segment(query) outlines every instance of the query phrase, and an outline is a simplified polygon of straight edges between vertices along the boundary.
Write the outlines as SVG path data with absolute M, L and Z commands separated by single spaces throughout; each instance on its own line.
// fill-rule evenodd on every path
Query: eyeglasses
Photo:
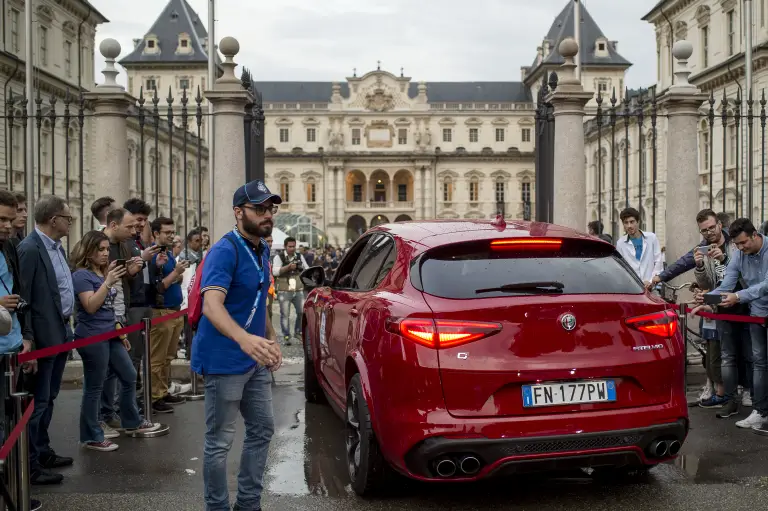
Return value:
M 704 235 L 705 234 L 712 232 L 713 233 L 715 232 L 718 226 L 717 223 L 716 225 L 706 228 L 700 229 L 700 234 Z
M 279 209 L 277 205 L 273 205 L 268 207 L 263 205 L 251 205 L 247 206 L 243 205 L 241 209 L 249 209 L 254 211 L 258 215 L 263 215 L 270 211 L 272 215 L 275 215 Z
M 73 221 L 73 216 L 67 215 L 54 215 L 53 219 L 54 218 L 61 218 L 65 219 L 70 225 Z

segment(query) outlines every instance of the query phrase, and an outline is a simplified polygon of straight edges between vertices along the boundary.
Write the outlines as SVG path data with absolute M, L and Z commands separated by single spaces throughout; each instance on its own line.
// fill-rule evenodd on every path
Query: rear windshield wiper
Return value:
M 549 281 L 545 282 L 528 282 L 508 284 L 493 288 L 479 289 L 474 292 L 477 294 L 495 292 L 510 292 L 555 293 L 562 293 L 564 287 L 563 283 L 556 281 Z

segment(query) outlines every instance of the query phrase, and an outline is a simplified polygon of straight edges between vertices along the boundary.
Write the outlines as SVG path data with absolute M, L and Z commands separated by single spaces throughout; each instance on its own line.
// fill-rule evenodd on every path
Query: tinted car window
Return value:
M 596 251 L 552 251 L 521 254 L 491 251 L 488 247 L 480 249 L 476 246 L 452 247 L 428 254 L 421 267 L 421 281 L 424 292 L 440 297 L 460 299 L 481 298 L 530 294 L 536 291 L 494 291 L 478 293 L 476 291 L 496 288 L 506 285 L 553 282 L 562 283 L 562 294 L 640 294 L 644 292 L 642 285 L 625 263 L 614 252 L 601 248 Z
M 365 290 L 372 289 L 377 284 L 376 279 L 384 262 L 393 248 L 394 244 L 390 237 L 382 235 L 378 235 L 370 241 L 363 255 L 362 263 L 359 267 L 353 279 L 352 289 Z

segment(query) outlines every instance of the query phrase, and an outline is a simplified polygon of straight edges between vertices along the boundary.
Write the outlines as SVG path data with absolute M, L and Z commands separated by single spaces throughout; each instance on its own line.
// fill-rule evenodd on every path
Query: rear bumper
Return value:
M 584 467 L 650 465 L 659 463 L 674 456 L 653 457 L 648 451 L 655 441 L 676 441 L 682 444 L 688 433 L 688 420 L 681 418 L 675 422 L 634 429 L 607 431 L 596 433 L 540 437 L 485 439 L 462 439 L 439 437 L 429 438 L 417 445 L 406 454 L 404 461 L 411 476 L 426 480 L 476 480 L 502 472 L 506 473 L 546 471 Z M 440 476 L 437 471 L 437 463 L 447 459 L 453 461 L 457 468 L 453 476 Z M 479 462 L 477 471 L 472 473 L 461 472 L 460 465 L 468 457 L 475 458 Z

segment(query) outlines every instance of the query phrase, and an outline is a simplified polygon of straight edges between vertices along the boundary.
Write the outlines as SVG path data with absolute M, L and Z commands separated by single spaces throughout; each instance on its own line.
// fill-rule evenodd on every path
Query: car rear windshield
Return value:
M 424 292 L 436 296 L 455 299 L 467 299 L 536 294 L 538 289 L 509 290 L 490 291 L 503 286 L 519 286 L 527 284 L 555 283 L 557 294 L 640 294 L 644 292 L 642 284 L 632 271 L 609 246 L 593 242 L 577 243 L 566 240 L 560 250 L 528 251 L 521 252 L 492 250 L 489 243 L 461 243 L 447 246 L 428 252 L 422 260 L 420 269 L 421 285 Z

